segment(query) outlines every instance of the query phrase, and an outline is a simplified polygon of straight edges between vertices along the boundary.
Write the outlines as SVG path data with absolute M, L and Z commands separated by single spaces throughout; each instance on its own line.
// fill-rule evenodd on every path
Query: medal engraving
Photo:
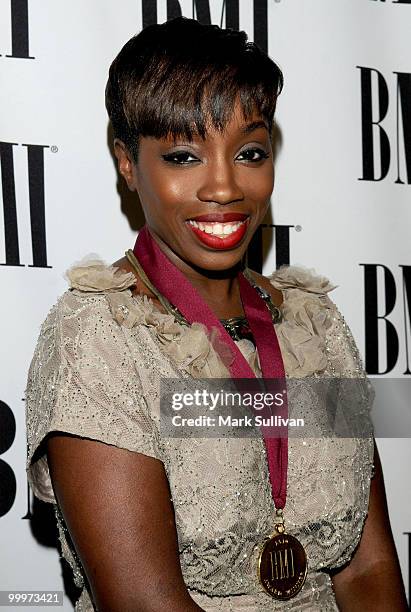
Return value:
M 305 581 L 307 573 L 307 561 L 305 552 L 303 547 L 297 538 L 286 533 L 276 533 L 265 542 L 260 553 L 258 564 L 258 575 L 261 584 L 268 594 L 277 599 L 286 600 L 295 596 L 301 589 Z

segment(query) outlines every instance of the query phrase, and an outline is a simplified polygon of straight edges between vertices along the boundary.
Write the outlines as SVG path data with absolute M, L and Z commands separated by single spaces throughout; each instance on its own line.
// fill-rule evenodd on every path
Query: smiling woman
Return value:
M 259 612 L 271 610 L 358 611 L 406 610 L 405 597 L 388 521 L 381 467 L 368 423 L 372 394 L 352 334 L 328 294 L 333 288 L 328 280 L 301 267 L 284 267 L 265 277 L 244 265 L 247 247 L 267 212 L 274 184 L 272 133 L 274 112 L 283 81 L 279 67 L 241 32 L 202 25 L 194 20 L 181 18 L 149 27 L 127 42 L 111 65 L 106 91 L 106 106 L 114 129 L 114 148 L 119 171 L 142 205 L 146 221 L 132 249 L 111 266 L 99 260 L 86 260 L 67 271 L 70 287 L 58 300 L 44 322 L 30 368 L 26 392 L 29 482 L 36 496 L 54 506 L 64 558 L 71 564 L 76 585 L 83 589 L 75 610 L 109 612 L 187 612 L 197 610 Z M 234 407 L 222 421 L 234 424 L 223 435 L 209 411 L 205 382 L 211 381 L 249 395 L 258 385 L 259 411 L 247 406 Z M 356 423 L 355 435 L 341 436 L 330 424 L 333 383 L 349 378 L 358 400 L 350 403 L 349 414 L 332 401 L 334 422 Z M 203 402 L 179 406 L 177 432 L 165 428 L 172 403 L 162 384 L 173 379 L 180 399 L 191 389 Z M 303 435 L 293 436 L 291 424 L 308 423 Z M 321 382 L 328 392 L 317 392 Z

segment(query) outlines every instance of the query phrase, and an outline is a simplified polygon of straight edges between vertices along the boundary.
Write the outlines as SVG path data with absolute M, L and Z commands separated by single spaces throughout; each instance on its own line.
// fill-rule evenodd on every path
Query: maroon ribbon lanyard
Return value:
M 219 332 L 221 340 L 229 346 L 235 358 L 229 367 L 232 378 L 255 378 L 255 374 L 236 344 L 211 309 L 188 279 L 171 261 L 162 250 L 150 233 L 148 226 L 144 225 L 139 232 L 133 251 L 149 279 L 162 295 L 182 313 L 189 323 L 199 322 L 205 325 L 210 333 L 214 326 Z M 263 379 L 276 379 L 274 393 L 278 391 L 278 381 L 281 380 L 284 403 L 277 413 L 284 420 L 288 415 L 285 374 L 280 348 L 270 313 L 264 301 L 243 274 L 239 272 L 237 276 L 243 308 L 256 344 L 262 372 Z M 277 508 L 284 508 L 286 500 L 288 457 L 288 428 L 284 424 L 277 428 L 276 438 L 272 436 L 272 427 L 262 426 L 261 430 L 265 445 L 273 499 Z

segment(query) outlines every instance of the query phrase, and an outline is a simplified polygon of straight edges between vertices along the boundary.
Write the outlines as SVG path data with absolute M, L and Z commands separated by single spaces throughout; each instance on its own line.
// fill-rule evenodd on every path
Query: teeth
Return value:
M 246 220 L 239 222 L 226 222 L 228 223 L 210 222 L 206 223 L 202 222 L 198 222 L 194 220 L 189 220 L 188 223 L 204 232 L 208 234 L 212 234 L 219 237 L 224 237 L 236 231 Z

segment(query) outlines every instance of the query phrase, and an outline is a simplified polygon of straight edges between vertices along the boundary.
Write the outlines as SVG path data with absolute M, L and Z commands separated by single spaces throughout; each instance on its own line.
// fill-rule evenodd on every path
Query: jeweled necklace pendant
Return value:
M 259 556 L 258 565 L 258 576 L 261 584 L 267 593 L 276 599 L 283 600 L 288 600 L 295 596 L 302 588 L 306 579 L 307 571 L 307 560 L 305 551 L 299 540 L 285 531 L 283 522 L 276 525 L 276 531 L 267 540 L 263 545 Z

